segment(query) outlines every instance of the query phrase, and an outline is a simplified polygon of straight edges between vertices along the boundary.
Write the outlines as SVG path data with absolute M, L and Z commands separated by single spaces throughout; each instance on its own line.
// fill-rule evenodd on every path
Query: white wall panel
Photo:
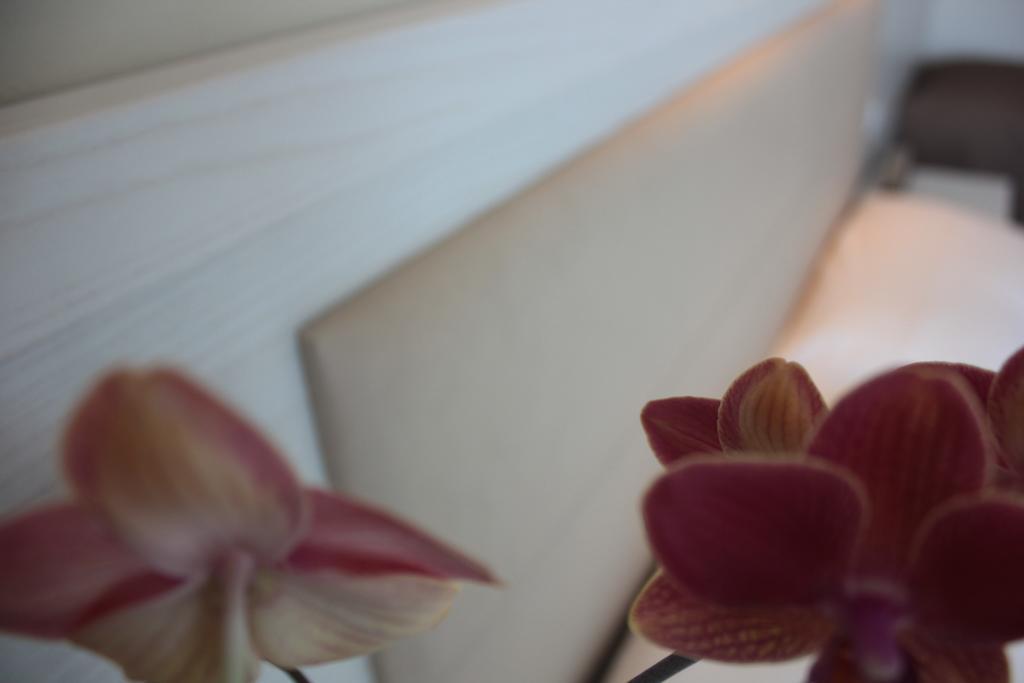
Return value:
M 345 27 L 0 110 L 0 429 L 5 470 L 0 506 L 8 507 L 53 490 L 52 446 L 56 427 L 74 397 L 97 370 L 113 363 L 166 359 L 186 364 L 217 382 L 276 435 L 311 476 L 320 471 L 292 339 L 298 324 L 515 192 L 757 40 L 779 29 L 818 3 L 812 0 L 731 0 L 694 6 L 659 2 L 532 0 L 360 31 Z
M 0 4 L 0 105 L 108 78 L 231 47 L 367 12 L 378 12 L 398 4 L 424 6 L 440 0 L 66 0 L 3 0 Z
M 866 109 L 866 128 L 868 143 L 873 149 L 886 142 L 898 110 L 903 92 L 923 50 L 930 8 L 930 0 L 883 0 L 875 56 L 877 63 L 876 81 Z
M 861 114 L 868 85 L 876 3 L 851 0 L 832 5 L 665 104 L 359 295 L 339 305 L 308 328 L 303 338 L 325 456 L 336 482 L 448 533 L 450 539 L 491 564 L 508 584 L 501 590 L 469 590 L 445 623 L 430 633 L 387 650 L 377 661 L 385 683 L 459 683 L 582 682 L 650 566 L 636 503 L 658 468 L 646 445 L 637 414 L 650 398 L 677 394 L 719 395 L 738 372 L 766 354 L 857 174 L 862 148 Z

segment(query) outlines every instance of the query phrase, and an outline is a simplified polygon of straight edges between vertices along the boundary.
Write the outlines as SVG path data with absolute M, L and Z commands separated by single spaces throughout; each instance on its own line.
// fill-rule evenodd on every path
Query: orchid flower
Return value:
M 993 380 L 990 392 L 987 398 L 987 411 L 996 437 L 1005 461 L 1018 478 L 1024 480 L 1024 348 L 1021 348 L 1007 360 Z
M 261 658 L 286 669 L 364 654 L 437 623 L 451 603 L 459 580 L 493 582 L 485 567 L 385 512 L 326 491 L 304 488 L 270 443 L 245 421 L 189 379 L 169 369 L 144 372 L 120 371 L 107 376 L 88 394 L 71 419 L 63 443 L 63 466 L 75 499 L 30 511 L 0 526 L 0 545 L 6 553 L 0 567 L 0 630 L 40 638 L 66 638 L 118 663 L 128 678 L 155 683 L 243 683 L 255 679 Z
M 692 456 L 725 451 L 793 452 L 800 449 L 812 427 L 825 411 L 825 402 L 807 372 L 801 365 L 778 358 L 771 358 L 755 365 L 734 381 L 721 400 L 689 396 L 655 400 L 646 405 L 641 414 L 641 420 L 653 452 L 664 465 L 670 466 Z
M 948 371 L 958 374 L 966 381 L 983 408 L 1000 468 L 1000 483 L 1024 491 L 1024 348 L 1021 348 L 1006 361 L 998 373 L 968 364 L 934 362 L 915 364 L 907 367 L 927 370 Z
M 715 423 L 720 437 L 733 429 L 749 437 L 738 444 L 745 451 L 711 455 L 687 451 L 680 437 L 674 456 L 666 458 L 665 434 L 710 434 L 711 410 L 691 420 L 689 411 L 674 427 L 645 425 L 657 456 L 674 464 L 651 486 L 642 503 L 646 529 L 660 570 L 637 597 L 630 614 L 631 628 L 652 641 L 686 656 L 732 662 L 778 661 L 818 652 L 808 680 L 814 683 L 1004 683 L 1010 679 L 1003 644 L 1024 636 L 1024 501 L 992 486 L 996 469 L 993 442 L 970 372 L 931 365 L 906 367 L 880 376 L 854 389 L 826 413 L 823 408 L 808 412 L 807 381 L 789 382 L 790 390 L 766 391 L 745 372 L 721 401 Z M 991 386 L 1000 406 L 1021 405 L 1021 362 L 1012 360 Z M 801 444 L 787 455 L 765 447 L 767 434 L 786 434 L 787 448 L 800 439 L 776 424 L 807 427 Z M 730 398 L 742 408 L 735 424 L 727 409 Z M 814 412 L 814 420 L 791 419 Z

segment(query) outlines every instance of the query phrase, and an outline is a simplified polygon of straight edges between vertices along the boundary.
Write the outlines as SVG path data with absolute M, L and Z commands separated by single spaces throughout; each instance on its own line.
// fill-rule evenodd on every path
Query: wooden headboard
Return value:
M 508 583 L 502 591 L 469 589 L 446 623 L 428 635 L 405 642 L 379 656 L 378 670 L 384 682 L 442 681 L 446 683 L 584 680 L 649 565 L 635 501 L 655 470 L 637 419 L 646 399 L 680 393 L 718 395 L 730 377 L 769 349 L 833 220 L 851 193 L 861 147 L 863 102 L 869 81 L 876 3 L 837 1 L 773 37 L 482 217 L 424 255 L 318 318 L 303 334 L 304 354 L 327 466 L 339 486 L 405 513 L 487 560 Z

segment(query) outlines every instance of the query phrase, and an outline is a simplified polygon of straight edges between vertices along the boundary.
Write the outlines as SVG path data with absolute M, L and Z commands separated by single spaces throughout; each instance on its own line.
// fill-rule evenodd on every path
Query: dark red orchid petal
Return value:
M 905 639 L 904 645 L 911 659 L 915 675 L 915 683 L 1009 683 L 1010 679 L 1009 665 L 1002 647 L 997 645 L 969 645 L 929 640 L 919 635 L 913 635 Z
M 829 413 L 807 447 L 811 455 L 848 468 L 864 482 L 873 512 L 858 564 L 863 571 L 898 575 L 905 571 L 909 549 L 922 521 L 935 507 L 953 496 L 978 490 L 988 481 L 992 470 L 981 419 L 963 384 L 941 376 L 932 376 L 908 369 L 890 372 L 865 383 L 843 398 Z
M 719 403 L 717 399 L 693 397 L 678 397 L 650 401 L 641 412 L 641 420 L 650 445 L 658 460 L 666 466 L 688 456 L 721 451 L 717 427 Z
M 1020 587 L 1024 574 L 1024 500 L 1007 495 L 991 497 L 955 501 L 938 511 L 922 532 L 910 577 L 913 604 L 919 621 L 940 634 L 983 642 L 1002 642 L 1024 637 L 1024 591 Z
M 992 385 L 996 377 L 996 372 L 968 364 L 958 363 L 932 362 L 921 362 L 904 366 L 904 369 L 916 371 L 927 376 L 935 376 L 944 373 L 948 376 L 958 378 L 969 391 L 968 395 L 976 400 L 976 408 L 982 416 L 983 430 L 988 447 L 994 455 L 998 471 L 1008 469 L 1008 463 L 994 434 L 990 421 L 985 414 L 987 410 L 987 404 Z
M 1009 358 L 1000 370 L 992 385 L 988 402 L 988 409 L 992 425 L 1005 457 L 1017 472 L 1024 475 L 1024 347 Z
M 862 674 L 849 643 L 838 637 L 832 639 L 822 651 L 812 666 L 807 679 L 807 683 L 869 683 Z
M 805 369 L 798 364 L 773 357 L 755 365 L 734 381 L 722 399 L 718 417 L 718 431 L 723 450 L 744 450 L 768 452 L 796 452 L 801 450 L 818 417 L 825 409 L 824 401 Z
M 767 607 L 751 608 L 721 607 L 702 601 L 663 575 L 658 573 L 644 588 L 632 606 L 629 619 L 632 631 L 658 645 L 692 658 L 704 658 L 735 663 L 781 661 L 811 653 L 821 648 L 830 638 L 834 629 L 832 622 L 818 610 L 810 607 Z
M 992 384 L 996 376 L 996 372 L 969 364 L 959 363 L 937 362 L 918 362 L 903 367 L 902 369 L 930 372 L 949 372 L 963 379 L 970 388 L 982 406 L 986 405 Z
M 907 668 L 891 683 L 1009 683 L 1010 677 L 1009 665 L 1002 647 L 991 645 L 967 645 L 956 643 L 931 641 L 914 632 L 904 636 L 901 643 L 907 658 Z M 807 683 L 871 683 L 882 680 L 865 675 L 851 646 L 837 637 L 826 646 L 812 668 Z
M 668 576 L 701 599 L 724 606 L 745 607 L 811 604 L 836 589 L 844 574 L 861 527 L 864 502 L 856 481 L 844 472 L 825 463 L 774 456 L 691 459 L 659 478 L 647 493 L 642 506 L 652 550 Z
M 868 581 L 858 585 L 854 582 L 846 584 L 846 595 L 838 610 L 846 640 L 861 672 L 871 681 L 902 681 L 910 669 L 906 654 L 898 636 L 905 629 L 906 611 L 904 591 L 899 585 Z

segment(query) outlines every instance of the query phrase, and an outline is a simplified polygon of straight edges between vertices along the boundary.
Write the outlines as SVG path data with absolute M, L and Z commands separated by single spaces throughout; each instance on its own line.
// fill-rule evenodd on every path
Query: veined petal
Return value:
M 73 641 L 112 660 L 120 666 L 128 678 L 153 683 L 247 683 L 255 679 L 259 666 L 259 660 L 248 646 L 238 647 L 237 632 L 238 616 L 229 610 L 238 603 L 231 600 L 224 585 L 216 580 L 189 583 L 157 599 L 115 612 L 88 624 L 71 636 Z
M 928 362 L 920 362 L 904 366 L 900 369 L 912 370 L 927 376 L 940 376 L 944 373 L 948 376 L 956 377 L 968 391 L 964 393 L 966 398 L 975 399 L 974 405 L 979 414 L 983 433 L 988 449 L 994 454 L 997 467 L 993 477 L 993 483 L 1002 476 L 1015 477 L 1014 473 L 1007 471 L 1008 464 L 992 428 L 991 422 L 987 415 L 987 404 L 992 385 L 996 377 L 996 372 L 964 363 Z
M 176 586 L 181 580 L 154 573 L 138 556 L 118 541 L 95 514 L 76 504 L 57 504 L 35 510 L 3 524 L 0 530 L 0 629 L 40 637 L 64 637 L 81 622 L 97 617 L 114 608 L 150 598 Z
M 123 540 L 159 568 L 175 573 L 189 572 L 208 565 L 213 558 L 234 547 L 250 553 L 264 563 L 281 559 L 296 541 L 304 519 L 304 499 L 294 474 L 271 445 L 250 425 L 197 385 L 171 370 L 149 372 L 116 372 L 104 379 L 84 400 L 71 422 L 65 438 L 65 467 L 73 486 L 84 500 L 103 512 Z
M 650 401 L 641 412 L 641 421 L 652 449 L 659 461 L 666 466 L 688 456 L 722 451 L 718 436 L 718 411 L 720 402 L 716 399 L 693 397 L 678 397 Z
M 978 490 L 988 481 L 992 468 L 981 422 L 973 401 L 965 397 L 966 388 L 945 376 L 932 376 L 906 369 L 890 372 L 861 385 L 837 403 L 822 422 L 807 448 L 811 455 L 848 468 L 865 484 L 872 511 L 870 526 L 864 538 L 859 565 L 865 571 L 900 576 L 906 567 L 907 555 L 920 524 L 934 507 L 956 495 Z
M 938 511 L 923 530 L 909 579 L 917 620 L 940 633 L 974 641 L 1004 642 L 1024 637 L 1024 591 L 1020 585 L 1024 576 L 1024 500 L 1006 495 L 954 501 Z
M 301 572 L 328 569 L 354 575 L 417 574 L 440 579 L 456 579 L 490 583 L 496 580 L 487 568 L 423 532 L 385 512 L 326 491 L 308 489 L 307 493 L 311 506 L 310 524 L 299 544 L 287 558 L 286 565 L 289 570 Z
M 817 419 L 825 411 L 825 404 L 818 390 L 802 365 L 777 358 L 772 358 L 755 365 L 734 381 L 722 399 L 718 419 L 718 433 L 723 450 L 740 450 L 770 452 L 796 452 L 801 450 Z
M 376 576 L 349 575 L 329 570 L 299 573 L 263 571 L 257 579 L 253 598 L 251 627 L 255 645 L 263 657 L 274 664 L 285 667 L 305 666 L 369 653 L 381 648 L 393 640 L 425 630 L 442 619 L 458 590 L 456 583 L 414 574 L 396 574 Z
M 648 535 L 655 555 L 667 575 L 702 600 L 725 606 L 745 607 L 811 604 L 836 590 L 845 571 L 861 527 L 865 507 L 857 482 L 840 470 L 820 462 L 774 456 L 763 457 L 691 459 L 660 477 L 648 492 L 642 504 Z
M 900 369 L 905 369 L 928 372 L 946 372 L 951 373 L 963 379 L 970 388 L 982 407 L 986 405 L 992 384 L 997 374 L 990 370 L 964 363 L 933 362 L 919 362 L 904 366 Z
M 993 383 L 988 402 L 988 409 L 993 428 L 1004 454 L 1018 473 L 1024 476 L 1024 347 L 1010 357 L 1000 370 Z
M 819 649 L 831 638 L 834 628 L 831 621 L 815 609 L 807 607 L 775 607 L 745 608 L 717 606 L 700 600 L 659 572 L 644 588 L 633 604 L 629 618 L 630 626 L 633 631 L 658 645 L 692 658 L 702 658 L 735 663 L 781 661 L 811 653 Z
M 1010 679 L 1009 665 L 1002 647 L 998 645 L 973 645 L 953 644 L 946 642 L 933 642 L 919 636 L 906 639 L 905 645 L 914 667 L 917 683 L 1009 683 Z

